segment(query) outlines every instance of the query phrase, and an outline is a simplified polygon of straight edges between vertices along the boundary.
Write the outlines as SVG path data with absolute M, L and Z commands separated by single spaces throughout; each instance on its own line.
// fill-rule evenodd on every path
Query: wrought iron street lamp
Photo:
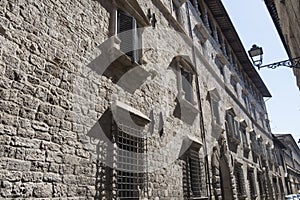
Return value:
M 272 64 L 264 65 L 262 67 L 262 63 L 263 57 L 262 58 L 263 52 L 262 47 L 258 47 L 258 46 L 254 44 L 250 50 L 248 52 L 251 59 L 253 63 L 258 69 L 265 68 L 265 67 L 268 68 L 274 69 L 280 66 L 283 66 L 291 68 L 299 68 L 300 70 L 300 57 L 295 58 L 282 61 L 273 63 Z

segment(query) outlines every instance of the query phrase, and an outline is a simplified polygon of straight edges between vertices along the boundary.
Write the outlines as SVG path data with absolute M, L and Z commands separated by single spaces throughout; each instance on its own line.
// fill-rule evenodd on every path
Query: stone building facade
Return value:
M 298 13 L 300 12 L 300 8 L 299 1 L 295 0 L 286 1 L 284 0 L 265 0 L 266 5 L 272 18 L 278 32 L 280 36 L 282 42 L 290 59 L 295 58 L 300 58 L 300 49 L 299 51 L 300 43 L 300 26 L 299 17 Z M 296 77 L 296 82 L 300 90 L 300 69 L 293 68 L 293 72 Z
M 263 98 L 272 96 L 253 67 L 231 22 L 221 1 L 217 0 L 82 0 L 78 1 L 60 0 L 27 1 L 19 0 L 2 0 L 0 4 L 0 38 L 1 42 L 0 81 L 0 176 L 1 184 L 0 197 L 6 199 L 26 198 L 87 199 L 241 199 L 277 199 L 282 197 L 284 190 L 277 160 L 265 104 Z
M 284 164 L 283 165 L 284 176 L 284 183 L 287 190 L 286 193 L 289 194 L 296 194 L 299 192 L 300 188 L 300 150 L 297 144 L 291 134 L 276 134 L 275 137 L 283 146 L 281 148 L 283 149 L 279 152 L 278 153 L 278 157 L 280 156 L 283 161 L 279 161 Z

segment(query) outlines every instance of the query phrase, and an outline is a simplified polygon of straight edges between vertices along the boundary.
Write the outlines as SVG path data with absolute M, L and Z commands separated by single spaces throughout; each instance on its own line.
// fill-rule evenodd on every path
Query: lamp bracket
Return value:
M 258 69 L 265 68 L 269 68 L 274 69 L 278 67 L 283 66 L 291 68 L 300 68 L 300 57 L 295 58 L 291 59 L 290 59 L 274 63 L 261 66 L 258 66 Z

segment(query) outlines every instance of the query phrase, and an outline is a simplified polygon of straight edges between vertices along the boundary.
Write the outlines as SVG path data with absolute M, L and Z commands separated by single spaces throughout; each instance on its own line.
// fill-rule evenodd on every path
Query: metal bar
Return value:
M 274 69 L 278 67 L 283 66 L 291 68 L 300 68 L 300 57 L 295 58 L 291 59 L 278 62 L 266 65 L 260 66 L 258 66 L 258 69 L 265 68 L 269 68 Z

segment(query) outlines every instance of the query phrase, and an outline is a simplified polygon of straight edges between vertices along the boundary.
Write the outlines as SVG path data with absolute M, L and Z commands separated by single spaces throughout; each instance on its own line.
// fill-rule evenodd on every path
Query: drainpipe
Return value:
M 205 156 L 205 169 L 207 174 L 206 177 L 207 181 L 206 179 L 207 194 L 209 195 L 209 199 L 213 198 L 212 197 L 211 186 L 210 179 L 210 175 L 208 159 L 208 154 L 206 142 L 203 115 L 202 105 L 200 93 L 200 85 L 198 75 L 197 77 L 198 73 L 196 62 L 196 58 L 195 47 L 196 46 L 192 45 L 192 55 L 193 63 L 195 67 L 196 71 L 196 88 L 197 92 L 198 108 L 200 112 L 199 123 L 200 121 L 200 130 L 203 144 L 204 148 Z M 189 9 L 189 2 L 186 2 L 186 11 L 188 23 L 189 31 L 189 35 L 192 40 L 192 44 L 193 42 L 193 34 Z

